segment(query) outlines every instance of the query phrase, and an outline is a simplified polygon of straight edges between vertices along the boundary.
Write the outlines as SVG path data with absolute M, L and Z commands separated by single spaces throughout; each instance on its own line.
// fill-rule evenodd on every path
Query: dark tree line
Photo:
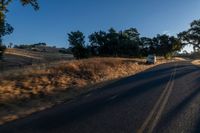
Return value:
M 129 30 L 121 31 L 117 32 L 115 29 L 111 28 L 106 32 L 101 31 L 93 33 L 89 36 L 89 41 L 90 43 L 89 48 L 91 52 L 91 55 L 97 56 L 95 55 L 106 56 L 135 56 L 138 54 L 139 48 L 139 34 L 137 30 L 133 28 L 127 29 Z
M 85 37 L 83 33 L 79 31 L 69 33 L 68 36 L 68 40 L 71 47 L 74 55 L 77 59 L 86 58 L 90 56 L 102 56 L 123 57 L 141 57 L 146 56 L 149 54 L 154 54 L 168 58 L 168 57 L 172 56 L 173 53 L 180 50 L 183 46 L 180 39 L 177 38 L 173 36 L 163 35 L 158 35 L 154 38 L 140 37 L 140 35 L 136 28 L 132 28 L 122 31 L 116 31 L 115 29 L 111 28 L 106 32 L 104 31 L 100 31 L 92 33 L 89 37 L 88 36 L 90 45 L 85 45 Z
M 36 48 L 40 46 L 47 46 L 47 44 L 45 43 L 37 43 L 35 44 L 26 44 L 14 45 L 14 48 L 23 49 L 29 49 Z

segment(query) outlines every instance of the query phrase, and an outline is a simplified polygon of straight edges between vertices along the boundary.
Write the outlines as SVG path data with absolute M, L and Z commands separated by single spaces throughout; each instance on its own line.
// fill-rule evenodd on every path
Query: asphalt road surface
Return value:
M 177 62 L 157 66 L 144 72 L 118 81 L 102 88 L 81 96 L 72 101 L 42 112 L 34 114 L 26 118 L 6 124 L 0 127 L 0 133 L 200 133 L 200 68 L 197 67 L 188 62 Z

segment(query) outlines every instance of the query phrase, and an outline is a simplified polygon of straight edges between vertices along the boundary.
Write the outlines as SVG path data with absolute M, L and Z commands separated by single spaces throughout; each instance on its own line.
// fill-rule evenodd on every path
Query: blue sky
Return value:
M 191 21 L 200 18 L 200 0 L 39 0 L 40 6 L 40 10 L 36 12 L 30 7 L 23 7 L 19 4 L 19 0 L 14 0 L 16 1 L 9 6 L 10 11 L 7 15 L 8 22 L 16 29 L 12 35 L 5 37 L 4 41 L 7 43 L 12 42 L 15 44 L 34 43 L 41 42 L 45 42 L 51 45 L 56 45 L 59 47 L 68 47 L 67 34 L 71 31 L 79 30 L 85 33 L 85 36 L 87 36 L 92 32 L 100 30 L 106 30 L 111 27 L 112 27 L 118 30 L 122 30 L 128 28 L 133 27 L 137 28 L 141 35 L 142 36 L 152 37 L 158 34 L 166 33 L 171 35 L 175 35 L 180 32 L 188 28 Z

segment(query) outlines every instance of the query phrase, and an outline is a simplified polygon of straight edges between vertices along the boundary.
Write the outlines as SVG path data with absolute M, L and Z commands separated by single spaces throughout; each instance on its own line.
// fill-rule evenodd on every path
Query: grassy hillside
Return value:
M 73 55 L 67 54 L 62 54 L 58 52 L 37 52 L 26 50 L 18 49 L 12 48 L 14 49 L 8 49 L 5 51 L 5 55 L 4 62 L 0 61 L 0 72 L 15 68 L 19 68 L 36 64 L 46 63 L 63 60 L 69 60 L 73 59 Z
M 59 101 L 64 101 L 70 98 L 72 98 L 84 92 L 88 91 L 88 86 L 93 85 L 107 81 L 124 77 L 143 71 L 156 65 L 146 65 L 145 60 L 139 59 L 115 58 L 93 58 L 89 59 L 74 61 L 62 61 L 50 64 L 41 64 L 34 67 L 29 67 L 18 69 L 14 71 L 9 71 L 0 75 L 0 123 L 1 123 L 15 119 L 19 117 L 22 117 L 33 112 L 44 109 L 53 105 Z M 158 59 L 158 64 L 164 63 L 167 61 L 163 59 Z

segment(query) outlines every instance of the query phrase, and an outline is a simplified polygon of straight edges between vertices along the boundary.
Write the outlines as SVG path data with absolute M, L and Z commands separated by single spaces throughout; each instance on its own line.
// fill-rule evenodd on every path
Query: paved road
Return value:
M 75 100 L 40 113 L 34 114 L 30 117 L 7 124 L 0 127 L 0 133 L 152 133 L 194 133 L 200 133 L 200 68 L 193 65 L 188 62 L 180 62 L 178 63 L 171 63 L 155 67 L 144 72 L 121 80 L 85 95 L 79 97 Z

